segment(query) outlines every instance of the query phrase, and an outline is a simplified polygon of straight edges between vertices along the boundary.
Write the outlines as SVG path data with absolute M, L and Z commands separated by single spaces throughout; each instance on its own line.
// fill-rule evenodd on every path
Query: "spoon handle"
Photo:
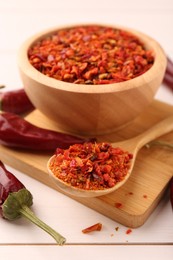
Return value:
M 168 133 L 173 130 L 173 116 L 171 116 L 161 121 L 152 127 L 141 134 L 134 138 L 135 143 L 136 141 L 137 147 L 138 149 L 142 148 L 144 145 L 153 140 L 167 133 Z

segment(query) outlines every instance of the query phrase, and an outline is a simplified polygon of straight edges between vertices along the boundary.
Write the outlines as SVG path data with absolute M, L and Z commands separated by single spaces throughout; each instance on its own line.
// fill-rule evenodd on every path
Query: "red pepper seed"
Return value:
M 94 25 L 88 26 L 78 26 L 70 28 L 58 30 L 58 31 L 42 40 L 39 41 L 29 48 L 28 57 L 31 64 L 42 73 L 50 77 L 60 80 L 77 84 L 107 84 L 125 81 L 136 77 L 147 71 L 152 65 L 154 61 L 154 56 L 151 50 L 147 50 L 142 42 L 134 35 L 129 32 L 120 29 Z

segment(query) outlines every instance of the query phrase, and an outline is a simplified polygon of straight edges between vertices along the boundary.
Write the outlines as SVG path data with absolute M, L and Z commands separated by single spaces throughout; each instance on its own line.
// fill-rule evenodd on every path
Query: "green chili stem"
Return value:
M 168 143 L 163 141 L 153 141 L 149 143 L 145 146 L 148 148 L 152 147 L 150 146 L 156 146 L 154 145 L 158 146 L 169 147 L 167 148 L 173 149 L 173 144 Z
M 49 226 L 39 219 L 30 209 L 30 208 L 24 205 L 23 205 L 21 209 L 19 210 L 22 215 L 26 218 L 28 219 L 42 229 L 52 236 L 56 241 L 59 245 L 61 245 L 65 243 L 66 239 L 57 232 L 54 230 Z

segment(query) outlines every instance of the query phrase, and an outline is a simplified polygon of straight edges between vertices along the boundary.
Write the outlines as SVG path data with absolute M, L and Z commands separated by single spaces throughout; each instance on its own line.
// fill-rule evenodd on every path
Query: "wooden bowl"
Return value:
M 20 48 L 18 58 L 18 63 L 21 76 L 26 92 L 36 108 L 48 117 L 56 122 L 56 123 L 61 130 L 76 134 L 89 135 L 97 135 L 112 132 L 116 129 L 125 125 L 134 119 L 151 103 L 163 79 L 166 66 L 166 57 L 164 52 L 158 43 L 150 37 L 140 32 L 130 29 L 120 27 L 112 26 L 118 28 L 131 32 L 139 38 L 145 45 L 147 49 L 151 49 L 154 51 L 155 59 L 153 66 L 145 73 L 133 79 L 119 83 L 100 85 L 81 85 L 65 82 L 48 77 L 35 69 L 30 63 L 27 55 L 29 47 L 38 40 L 62 28 L 55 28 L 51 30 L 42 32 L 29 38 Z

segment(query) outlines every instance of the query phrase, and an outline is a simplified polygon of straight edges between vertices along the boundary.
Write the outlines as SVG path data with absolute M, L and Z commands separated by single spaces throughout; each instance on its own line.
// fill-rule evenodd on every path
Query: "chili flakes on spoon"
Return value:
M 68 149 L 63 149 L 57 148 L 55 156 L 51 161 L 50 165 L 50 169 L 57 178 L 70 185 L 77 188 L 85 190 L 100 190 L 110 188 L 114 186 L 118 182 L 122 181 L 128 172 L 133 155 L 125 151 L 118 147 L 114 148 L 111 144 L 107 143 L 90 143 L 79 144 L 71 145 Z

